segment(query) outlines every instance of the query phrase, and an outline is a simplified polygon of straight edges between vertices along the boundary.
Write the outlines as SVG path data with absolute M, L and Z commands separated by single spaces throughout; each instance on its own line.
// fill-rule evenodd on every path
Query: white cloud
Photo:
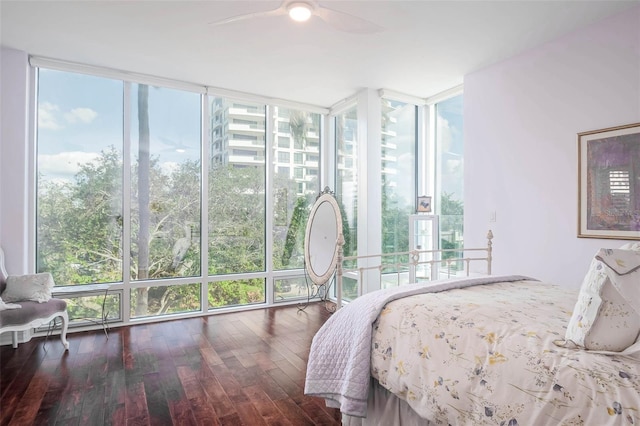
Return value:
M 39 104 L 38 113 L 38 124 L 39 128 L 43 129 L 58 130 L 65 127 L 58 122 L 55 116 L 59 109 L 58 105 L 53 104 L 48 102 L 43 102 Z
M 179 163 L 175 162 L 167 161 L 165 162 L 161 162 L 159 165 L 163 172 L 167 174 L 170 174 L 179 169 Z
M 92 122 L 97 116 L 97 112 L 89 108 L 75 108 L 70 111 L 64 114 L 65 119 L 70 123 L 75 123 L 78 121 L 80 121 L 87 124 Z
M 63 176 L 69 178 L 75 176 L 80 170 L 80 164 L 85 164 L 94 160 L 99 157 L 98 153 L 75 151 L 71 152 L 64 152 L 56 154 L 43 154 L 38 156 L 38 171 L 47 177 L 54 176 L 60 177 Z
M 437 127 L 439 135 L 440 141 L 441 146 L 443 151 L 448 151 L 452 143 L 453 139 L 453 129 L 450 124 L 444 117 L 438 116 L 437 119 Z
M 43 102 L 39 104 L 38 113 L 38 124 L 41 129 L 59 130 L 65 127 L 59 120 L 60 112 L 59 106 L 48 102 Z M 97 112 L 90 108 L 79 107 L 81 108 L 75 108 L 63 114 L 64 119 L 69 123 L 73 124 L 79 122 L 87 124 L 92 122 L 98 115 Z

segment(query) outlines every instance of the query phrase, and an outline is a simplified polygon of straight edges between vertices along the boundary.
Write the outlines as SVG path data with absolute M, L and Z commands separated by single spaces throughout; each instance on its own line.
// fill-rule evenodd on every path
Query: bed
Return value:
M 314 337 L 307 367 L 305 394 L 324 398 L 328 406 L 340 408 L 345 425 L 441 424 L 446 425 L 640 425 L 640 243 L 616 250 L 600 250 L 594 258 L 581 288 L 573 290 L 523 276 L 491 276 L 455 278 L 389 288 L 365 294 L 335 312 Z

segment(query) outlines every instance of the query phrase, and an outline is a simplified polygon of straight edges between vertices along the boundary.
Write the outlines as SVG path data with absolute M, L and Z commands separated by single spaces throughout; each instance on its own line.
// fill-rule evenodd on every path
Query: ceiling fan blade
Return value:
M 286 9 L 281 6 L 277 8 L 270 10 L 234 16 L 217 21 L 210 22 L 209 25 L 218 26 L 231 23 L 245 20 L 260 17 L 264 17 L 282 15 L 288 14 L 287 13 Z
M 322 6 L 318 5 L 313 13 L 334 28 L 341 31 L 358 34 L 370 34 L 384 31 L 384 28 L 374 23 L 347 13 L 338 11 Z

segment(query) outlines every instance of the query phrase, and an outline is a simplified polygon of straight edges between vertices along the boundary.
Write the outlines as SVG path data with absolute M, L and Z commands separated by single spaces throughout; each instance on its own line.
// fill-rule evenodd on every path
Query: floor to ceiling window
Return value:
M 39 73 L 37 110 L 36 241 L 36 271 L 50 271 L 57 286 L 118 282 L 123 280 L 123 202 L 123 102 L 124 82 L 92 76 L 42 69 Z M 96 317 L 94 297 L 80 297 L 69 302 L 70 317 Z
M 436 163 L 436 200 L 435 204 L 437 212 L 440 216 L 440 227 L 441 249 L 455 249 L 463 247 L 463 216 L 464 212 L 463 175 L 464 166 L 463 149 L 463 94 L 446 99 L 435 104 L 435 141 Z M 444 254 L 444 258 L 453 256 L 453 254 Z M 454 266 L 462 269 L 462 264 Z
M 390 99 L 381 98 L 381 143 L 380 147 L 381 169 L 381 212 L 382 252 L 386 254 L 409 251 L 409 216 L 415 212 L 417 176 L 416 169 L 416 156 L 418 143 L 417 132 L 417 105 Z M 403 282 L 405 275 L 398 272 L 408 272 L 406 267 L 399 271 L 397 266 L 384 268 L 381 287 L 399 285 Z M 384 262 L 391 264 L 407 263 L 410 259 L 408 255 L 385 256 Z
M 409 216 L 415 212 L 417 174 L 416 173 L 417 127 L 417 105 L 382 98 L 381 158 L 382 166 L 382 204 L 381 208 L 382 224 L 382 253 L 391 253 L 409 250 Z
M 335 145 L 336 197 L 341 210 L 344 241 L 343 251 L 345 257 L 357 255 L 358 211 L 358 172 L 359 168 L 358 159 L 358 136 L 357 132 L 358 126 L 357 107 L 355 106 L 335 116 Z M 344 282 L 343 297 L 348 300 L 357 296 L 357 281 L 346 278 Z
M 321 113 L 212 96 L 199 92 L 130 82 L 38 67 L 36 159 L 36 271 L 51 271 L 59 291 L 63 286 L 73 323 L 88 319 L 133 320 L 172 314 L 202 313 L 212 309 L 299 299 L 307 295 L 303 269 L 304 232 L 308 211 L 319 190 Z M 118 289 L 104 297 L 106 284 Z M 70 295 L 69 285 L 79 290 Z M 208 200 L 203 214 L 202 200 Z M 207 181 L 202 180 L 205 165 Z M 203 122 L 203 111 L 210 113 Z
M 131 166 L 130 181 L 130 267 L 131 281 L 144 281 L 171 278 L 200 276 L 200 169 L 201 110 L 199 94 L 184 91 L 138 84 L 130 84 L 129 133 Z M 178 285 L 148 287 L 136 286 L 130 293 L 131 318 L 201 310 L 199 283 L 182 282 Z
M 265 270 L 265 220 L 266 210 L 265 201 L 266 185 L 265 181 L 266 165 L 265 155 L 266 143 L 266 105 L 242 102 L 213 96 L 210 102 L 210 141 L 209 200 L 208 212 L 209 222 L 209 275 L 222 277 L 209 283 L 208 296 L 211 308 L 265 302 L 266 281 L 263 275 L 249 278 L 230 276 L 240 273 L 261 272 Z
M 273 181 L 271 194 L 273 198 L 272 227 L 273 242 L 272 257 L 274 271 L 295 270 L 304 268 L 304 243 L 306 224 L 309 212 L 319 192 L 321 118 L 320 114 L 282 107 L 274 107 L 272 116 L 274 137 L 273 152 Z M 303 276 L 276 279 L 274 284 L 276 300 L 292 299 L 307 295 L 307 283 Z

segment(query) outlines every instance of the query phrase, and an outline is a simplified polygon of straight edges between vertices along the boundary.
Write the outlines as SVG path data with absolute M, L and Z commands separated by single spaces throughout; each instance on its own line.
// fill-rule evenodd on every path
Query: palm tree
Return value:
M 138 161 L 138 197 L 139 219 L 138 244 L 138 269 L 137 278 L 143 280 L 149 278 L 149 245 L 150 211 L 149 205 L 150 195 L 150 186 L 149 182 L 150 168 L 150 140 L 148 100 L 149 94 L 147 85 L 138 84 L 138 122 L 139 138 Z M 148 307 L 148 288 L 137 288 L 137 295 L 135 312 L 136 316 L 146 315 Z

